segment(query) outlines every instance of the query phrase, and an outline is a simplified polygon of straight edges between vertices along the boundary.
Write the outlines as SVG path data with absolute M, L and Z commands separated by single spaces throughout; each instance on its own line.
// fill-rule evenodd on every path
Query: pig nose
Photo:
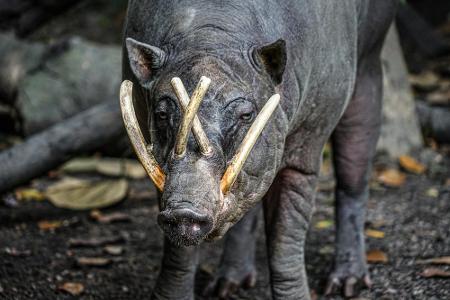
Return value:
M 209 215 L 186 208 L 170 210 L 162 211 L 158 216 L 158 223 L 169 238 L 175 238 L 177 242 L 186 245 L 191 245 L 198 244 L 211 230 L 213 226 L 213 220 Z

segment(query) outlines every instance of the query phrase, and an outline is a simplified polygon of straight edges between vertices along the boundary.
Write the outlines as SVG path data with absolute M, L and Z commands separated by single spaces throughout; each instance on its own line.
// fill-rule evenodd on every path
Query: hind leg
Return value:
M 345 296 L 350 297 L 356 293 L 358 286 L 364 285 L 368 287 L 371 285 L 365 255 L 364 232 L 365 210 L 369 192 L 368 183 L 371 170 L 371 165 L 380 129 L 381 115 L 382 80 L 380 61 L 377 54 L 372 57 L 363 61 L 359 69 L 355 93 L 346 111 L 339 122 L 332 136 L 334 163 L 337 183 L 336 192 L 336 249 L 334 269 L 330 276 L 326 292 L 328 294 L 342 290 Z
M 222 299 L 228 298 L 237 291 L 239 287 L 249 288 L 254 286 L 256 282 L 255 257 L 256 231 L 261 204 L 253 208 L 235 225 L 228 232 L 225 237 L 224 250 L 218 271 L 215 277 L 205 290 L 205 295 L 215 295 Z

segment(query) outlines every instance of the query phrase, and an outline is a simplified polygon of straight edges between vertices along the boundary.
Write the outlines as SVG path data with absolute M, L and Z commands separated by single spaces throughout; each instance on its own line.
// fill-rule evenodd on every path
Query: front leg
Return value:
M 316 182 L 317 176 L 303 174 L 295 169 L 283 169 L 278 175 L 269 192 L 265 200 L 264 205 L 266 224 L 266 228 L 272 295 L 273 299 L 310 299 L 310 295 L 306 275 L 304 259 L 304 248 L 306 236 L 314 206 L 314 189 Z
M 248 288 L 254 287 L 256 283 L 255 257 L 256 235 L 256 231 L 261 204 L 258 204 L 244 215 L 245 216 L 226 233 L 224 244 L 224 249 L 219 268 L 215 277 L 206 288 L 204 294 L 210 296 L 217 296 L 222 299 L 230 298 L 238 289 L 239 287 Z
M 194 299 L 194 281 L 197 263 L 198 261 L 198 248 L 194 246 L 190 247 L 180 246 L 176 246 L 166 239 L 165 238 L 164 247 L 164 252 L 161 270 L 153 292 L 152 299 L 170 300 L 168 299 L 190 300 Z

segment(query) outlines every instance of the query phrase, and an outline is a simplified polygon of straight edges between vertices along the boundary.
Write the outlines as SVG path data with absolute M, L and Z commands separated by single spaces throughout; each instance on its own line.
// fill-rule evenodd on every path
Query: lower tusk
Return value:
M 192 130 L 195 138 L 202 154 L 207 155 L 211 152 L 211 148 L 209 144 L 209 141 L 203 129 L 199 119 L 196 114 L 193 121 Z M 184 114 L 189 104 L 190 100 L 185 88 L 180 78 L 174 77 L 171 81 L 172 86 L 182 109 L 183 114 Z
M 136 117 L 133 105 L 132 94 L 133 83 L 128 80 L 124 80 L 120 89 L 120 103 L 124 124 L 133 147 L 141 163 L 149 176 L 157 187 L 159 191 L 164 191 L 165 175 L 155 158 L 147 146 Z
M 260 112 L 251 126 L 249 130 L 243 140 L 236 153 L 232 159 L 223 176 L 221 180 L 220 188 L 223 194 L 227 194 L 236 180 L 236 179 L 242 168 L 250 152 L 255 144 L 261 133 L 275 109 L 279 103 L 280 99 L 280 94 L 275 94 L 269 99 Z

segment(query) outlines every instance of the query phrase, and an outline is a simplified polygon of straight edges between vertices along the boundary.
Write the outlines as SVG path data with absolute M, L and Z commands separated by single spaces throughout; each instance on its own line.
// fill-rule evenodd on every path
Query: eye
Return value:
M 252 111 L 248 112 L 246 112 L 240 115 L 240 120 L 244 121 L 245 122 L 249 122 L 253 119 L 254 115 L 254 112 Z
M 164 111 L 158 111 L 157 113 L 156 111 L 156 116 L 158 119 L 159 120 L 167 120 L 168 116 L 168 114 Z

